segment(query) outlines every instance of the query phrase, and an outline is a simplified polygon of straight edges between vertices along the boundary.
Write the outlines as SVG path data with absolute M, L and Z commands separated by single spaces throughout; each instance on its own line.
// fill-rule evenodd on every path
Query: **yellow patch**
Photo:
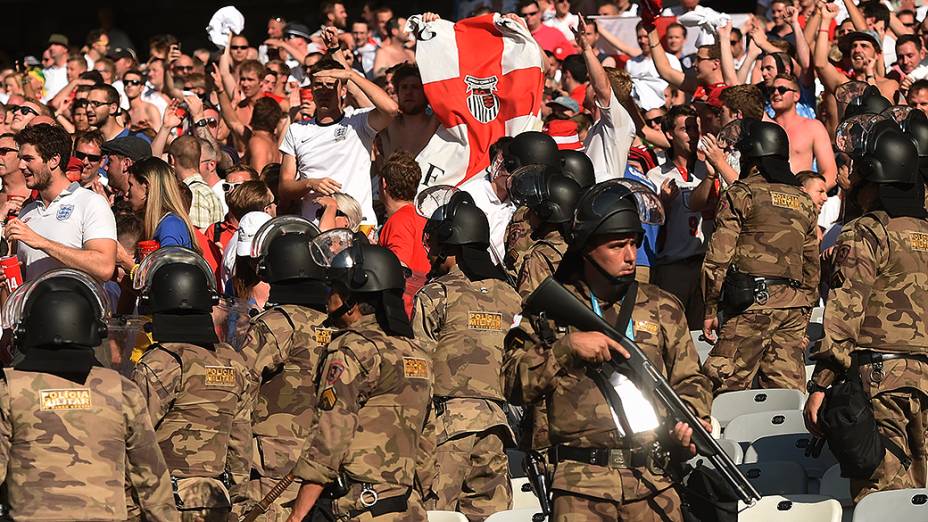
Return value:
M 319 327 L 313 327 L 315 342 L 320 345 L 326 345 L 331 342 L 333 330 L 325 328 Z
M 320 396 L 318 405 L 321 410 L 328 411 L 333 409 L 336 403 L 337 399 L 337 395 L 335 391 L 334 387 L 329 386 L 323 390 Z
M 502 320 L 502 313 L 480 312 L 472 312 L 474 311 L 468 313 L 468 329 L 483 330 L 489 330 L 498 331 L 502 330 L 503 321 Z
M 211 386 L 234 386 L 236 381 L 236 373 L 233 367 L 217 366 L 206 366 L 206 385 Z
M 658 325 L 655 323 L 644 321 L 635 321 L 634 327 L 635 331 L 647 332 L 652 335 L 658 335 Z
M 800 196 L 778 192 L 770 192 L 771 196 L 772 204 L 777 207 L 786 208 L 797 210 L 801 207 L 801 201 Z
M 406 378 L 416 378 L 429 379 L 429 373 L 428 360 L 417 358 L 403 357 L 404 369 L 404 374 Z
M 92 408 L 91 393 L 89 389 L 83 388 L 77 388 L 73 389 L 58 389 L 40 390 L 40 403 L 42 411 L 54 411 L 71 410 L 88 409 Z
M 923 252 L 928 252 L 928 234 L 924 233 L 916 232 L 909 232 L 909 238 L 910 248 L 913 250 Z

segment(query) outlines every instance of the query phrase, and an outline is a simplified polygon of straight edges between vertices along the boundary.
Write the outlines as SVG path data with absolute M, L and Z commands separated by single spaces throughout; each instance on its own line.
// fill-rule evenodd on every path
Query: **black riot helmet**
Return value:
M 742 129 L 739 140 L 736 144 L 736 148 L 741 152 L 741 158 L 777 157 L 789 160 L 789 139 L 784 129 L 778 124 L 771 122 L 766 122 L 752 118 L 746 118 L 741 121 Z
M 568 223 L 572 220 L 575 208 L 583 190 L 577 182 L 563 175 L 560 171 L 541 165 L 533 165 L 520 168 L 512 176 L 510 182 L 510 197 L 515 205 L 528 207 L 542 222 L 557 225 Z
M 134 288 L 140 291 L 141 297 L 140 307 L 152 314 L 210 314 L 214 305 L 218 304 L 219 298 L 214 274 L 204 259 L 194 251 L 180 247 L 168 247 L 160 249 L 146 257 L 137 269 L 134 280 Z
M 573 180 L 583 189 L 587 189 L 595 184 L 595 176 L 593 164 L 591 160 L 585 153 L 575 150 L 560 150 L 561 164 L 561 171 L 563 175 Z
M 15 345 L 23 351 L 36 347 L 47 349 L 90 348 L 98 346 L 107 335 L 106 318 L 108 311 L 105 293 L 98 283 L 86 273 L 72 269 L 56 269 L 45 274 L 36 280 L 20 287 L 8 298 L 3 311 L 3 328 L 14 328 Z
M 451 246 L 476 245 L 486 249 L 490 242 L 490 230 L 488 220 L 484 212 L 477 206 L 468 192 L 454 190 L 446 193 L 442 193 L 440 197 L 446 197 L 447 201 L 437 207 L 426 217 L 428 220 L 423 231 L 422 241 L 427 248 Z M 421 204 L 422 212 L 428 212 L 431 208 L 428 203 L 423 203 L 423 199 L 427 199 L 432 192 L 424 192 L 420 194 L 418 210 Z
M 265 281 L 271 284 L 294 282 L 309 280 L 324 280 L 326 271 L 314 261 L 310 251 L 310 243 L 320 233 L 318 227 L 302 217 L 294 216 L 279 216 L 268 221 L 256 232 L 252 247 L 251 256 L 258 259 L 258 272 Z
M 560 156 L 558 147 L 553 138 L 541 132 L 535 131 L 528 131 L 515 136 L 509 144 L 508 149 L 503 152 L 504 168 L 512 174 L 517 169 L 524 166 L 541 164 L 556 168 L 560 167 Z
M 913 139 L 918 150 L 919 162 L 919 166 L 922 176 L 927 183 L 928 181 L 928 117 L 921 110 L 913 109 L 908 111 L 901 123 L 902 130 Z
M 842 117 L 844 119 L 863 114 L 879 114 L 892 106 L 891 102 L 884 97 L 882 95 L 877 87 L 871 85 L 866 88 L 862 94 L 853 98 L 848 104 Z
M 862 158 L 854 166 L 863 180 L 878 184 L 914 184 L 918 179 L 918 150 L 912 137 L 904 133 L 890 120 L 875 124 L 866 140 L 866 149 Z

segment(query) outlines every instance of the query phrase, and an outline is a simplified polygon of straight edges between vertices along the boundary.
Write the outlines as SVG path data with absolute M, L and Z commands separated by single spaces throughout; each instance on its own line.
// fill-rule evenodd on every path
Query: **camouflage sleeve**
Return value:
M 258 378 L 267 371 L 271 371 L 282 365 L 289 350 L 289 346 L 282 346 L 266 320 L 270 315 L 280 313 L 276 311 L 270 311 L 258 318 L 254 319 L 241 351 L 250 368 Z
M 741 225 L 744 217 L 750 212 L 751 204 L 751 199 L 749 190 L 741 184 L 735 184 L 727 190 L 720 200 L 715 220 L 716 228 L 709 242 L 702 270 L 702 289 L 705 302 L 705 318 L 716 318 L 721 290 L 728 268 L 732 261 L 741 231 Z
M 10 452 L 12 440 L 12 431 L 9 389 L 5 379 L 0 379 L 0 483 L 4 483 L 10 456 Z
M 554 274 L 554 268 L 551 262 L 536 248 L 531 251 L 524 259 L 518 274 L 517 285 L 517 290 L 520 296 L 524 299 L 536 289 L 546 278 Z
M 230 435 L 230 441 L 227 458 L 227 467 L 233 478 L 235 484 L 244 484 L 249 480 L 252 458 L 252 436 L 251 417 L 258 386 L 252 374 L 244 365 L 240 365 L 240 370 L 244 376 L 245 386 L 242 393 L 242 398 L 232 424 Z
M 180 516 L 175 506 L 169 473 L 161 451 L 156 441 L 156 437 L 149 417 L 146 413 L 145 400 L 136 386 L 131 382 L 123 379 L 124 412 L 127 429 L 126 440 L 127 476 L 135 491 L 140 506 L 146 520 L 155 521 L 180 521 Z
M 422 347 L 430 354 L 434 352 L 445 317 L 447 296 L 443 285 L 436 283 L 429 283 L 416 293 L 411 321 L 415 338 Z
M 884 257 L 888 251 L 888 241 L 885 231 L 879 223 L 865 216 L 845 225 L 835 245 L 835 256 L 829 294 L 824 317 L 824 337 L 819 350 L 810 356 L 817 362 L 812 380 L 821 386 L 828 386 L 851 366 L 850 356 L 854 349 L 860 328 L 865 317 L 865 308 L 871 294 L 873 284 L 877 279 L 880 265 L 885 261 Z
M 432 486 L 434 482 L 438 472 L 436 465 L 435 453 L 437 446 L 437 427 L 434 409 L 429 407 L 423 432 L 418 440 L 418 444 L 415 475 L 418 482 L 419 492 L 423 500 L 428 500 L 432 490 Z
M 817 215 L 813 214 L 810 224 L 809 230 L 807 231 L 803 247 L 803 262 L 802 279 L 803 287 L 810 293 L 810 306 L 814 306 L 818 301 L 821 278 L 820 244 L 818 236 L 818 226 Z
M 712 396 L 710 380 L 702 373 L 697 352 L 688 329 L 685 315 L 681 304 L 673 295 L 663 294 L 660 301 L 660 326 L 665 344 L 663 354 L 669 384 L 682 400 L 687 403 L 698 417 L 706 419 L 710 417 Z
M 310 437 L 293 472 L 296 476 L 304 481 L 324 485 L 330 483 L 336 478 L 351 442 L 356 434 L 361 396 L 368 396 L 372 389 L 371 383 L 377 383 L 380 375 L 379 355 L 375 346 L 368 341 L 353 336 L 350 349 L 346 333 L 337 349 L 331 348 L 324 363 L 317 395 L 317 407 L 316 428 Z
M 574 358 L 570 349 L 568 338 L 564 337 L 547 346 L 526 330 L 527 319 L 523 318 L 523 324 L 511 330 L 506 336 L 503 368 L 504 386 L 507 400 L 513 405 L 524 406 L 538 401 L 552 390 L 557 376 L 568 369 L 578 367 L 581 363 Z
M 149 349 L 132 371 L 131 378 L 145 398 L 152 426 L 156 426 L 166 415 L 177 392 L 182 375 L 182 369 L 179 363 L 172 356 L 160 349 Z

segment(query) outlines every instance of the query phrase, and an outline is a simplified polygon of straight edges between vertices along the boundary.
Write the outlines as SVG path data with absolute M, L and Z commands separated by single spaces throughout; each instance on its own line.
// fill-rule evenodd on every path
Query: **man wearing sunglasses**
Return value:
M 143 130 L 148 128 L 157 129 L 161 127 L 161 113 L 156 106 L 143 100 L 141 95 L 145 87 L 145 81 L 141 72 L 133 69 L 126 72 L 123 76 L 123 83 L 125 94 L 129 101 L 129 105 L 130 127 L 134 130 Z
M 45 105 L 37 100 L 32 98 L 25 98 L 23 102 L 19 105 L 11 105 L 7 107 L 8 111 L 12 114 L 12 120 L 10 124 L 10 130 L 13 132 L 18 132 L 26 128 L 35 117 L 41 115 L 49 115 L 49 111 Z
M 794 173 L 812 169 L 814 161 L 818 172 L 824 176 L 829 190 L 836 185 L 837 168 L 829 134 L 824 126 L 819 120 L 802 117 L 797 113 L 796 106 L 800 97 L 798 82 L 795 77 L 786 75 L 776 75 L 770 90 L 770 102 L 775 114 L 774 121 L 784 128 L 789 138 L 790 150 L 790 167 Z
M 0 180 L 2 180 L 2 189 L 0 189 L 0 206 L 10 201 L 11 205 L 4 210 L 0 212 L 5 217 L 11 208 L 18 213 L 24 201 L 31 196 L 31 191 L 26 185 L 25 179 L 19 168 L 19 160 L 18 156 L 19 148 L 15 140 L 15 133 L 5 133 L 0 136 Z
M 104 138 L 101 132 L 96 130 L 91 131 L 78 135 L 75 141 L 73 156 L 82 162 L 82 168 L 80 178 L 80 182 L 81 186 L 109 198 L 109 193 L 103 184 L 100 180 L 100 170 L 103 159 L 102 146 L 104 142 Z
M 247 38 L 243 35 L 233 35 L 229 45 L 230 55 L 232 59 L 233 68 L 238 66 L 241 63 L 247 59 L 249 44 Z
M 544 51 L 554 52 L 558 49 L 572 49 L 573 47 L 569 40 L 562 32 L 555 28 L 542 23 L 542 12 L 536 0 L 520 0 L 517 10 L 518 15 L 523 19 L 536 41 Z

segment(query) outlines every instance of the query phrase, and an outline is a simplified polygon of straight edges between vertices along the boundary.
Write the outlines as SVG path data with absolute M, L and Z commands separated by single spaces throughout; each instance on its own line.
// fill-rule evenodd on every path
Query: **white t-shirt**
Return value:
M 568 13 L 564 18 L 558 18 L 555 16 L 548 20 L 544 21 L 544 24 L 555 28 L 559 30 L 564 34 L 568 41 L 573 42 L 574 40 L 572 29 L 578 28 L 579 20 L 578 16 L 572 13 Z
M 505 230 L 517 208 L 509 201 L 501 202 L 497 196 L 487 174 L 482 173 L 474 176 L 469 180 L 462 184 L 459 188 L 471 194 L 476 204 L 487 216 L 490 228 L 490 240 L 491 246 L 499 256 L 504 255 Z
M 688 203 L 693 191 L 707 175 L 705 164 L 697 161 L 688 181 L 685 181 L 679 170 L 669 161 L 647 172 L 648 179 L 660 190 L 665 180 L 669 178 L 673 179 L 680 190 L 676 198 L 671 201 L 670 207 L 665 214 L 665 240 L 663 246 L 657 254 L 656 264 L 667 264 L 705 253 L 707 242 L 715 228 L 714 219 L 704 218 L 704 212 L 690 210 Z
M 159 109 L 159 113 L 163 115 L 168 106 L 168 103 L 163 95 L 157 90 L 150 83 L 146 83 L 144 92 L 140 96 L 143 101 L 153 104 Z
M 664 105 L 664 90 L 669 84 L 660 77 L 651 57 L 642 54 L 629 60 L 626 64 L 626 70 L 629 74 L 633 83 L 632 94 L 644 111 L 648 111 Z M 664 52 L 672 68 L 679 71 L 683 71 L 680 61 L 674 55 Z
M 377 220 L 372 207 L 371 150 L 376 131 L 369 126 L 368 117 L 373 108 L 366 108 L 347 113 L 337 122 L 323 126 L 311 120 L 290 124 L 279 151 L 295 158 L 297 167 L 297 179 L 319 179 L 328 177 L 342 184 L 340 191 L 358 200 L 363 214 L 362 223 L 377 225 Z M 308 195 L 303 198 L 301 214 L 307 219 L 314 220 L 319 205 Z
M 223 216 L 228 215 L 229 209 L 225 197 L 225 192 L 223 189 L 223 183 L 220 179 L 220 181 L 213 185 L 211 188 L 213 192 L 218 198 L 221 204 Z
M 81 187 L 78 182 L 70 184 L 47 208 L 41 199 L 29 204 L 20 211 L 19 218 L 38 234 L 46 238 L 72 248 L 82 248 L 87 241 L 95 239 L 109 239 L 116 240 L 116 225 L 114 216 L 106 199 L 93 191 Z M 24 280 L 33 280 L 52 269 L 62 267 L 61 263 L 50 257 L 43 251 L 34 249 L 21 242 L 17 247 L 17 255 L 23 264 Z
M 45 78 L 45 96 L 40 100 L 44 103 L 46 103 L 57 95 L 68 84 L 66 67 L 51 67 L 42 70 Z
M 611 92 L 609 107 L 602 107 L 597 100 L 595 103 L 600 110 L 600 118 L 590 130 L 584 143 L 585 151 L 593 163 L 596 182 L 623 177 L 630 147 L 634 139 L 636 131 L 632 118 L 616 98 L 615 94 Z

